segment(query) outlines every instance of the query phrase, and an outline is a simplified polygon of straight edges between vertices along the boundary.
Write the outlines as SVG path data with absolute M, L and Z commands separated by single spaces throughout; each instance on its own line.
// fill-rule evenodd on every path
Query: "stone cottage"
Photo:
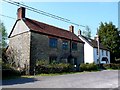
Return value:
M 84 42 L 80 39 L 74 34 L 74 27 L 72 26 L 69 27 L 69 31 L 47 24 L 34 20 L 30 19 L 25 17 L 25 9 L 24 7 L 20 7 L 17 12 L 18 19 L 16 21 L 9 36 L 9 46 L 7 50 L 7 54 L 10 61 L 13 62 L 13 66 L 14 65 L 20 69 L 26 69 L 26 72 L 29 74 L 33 74 L 33 70 L 36 64 L 36 61 L 41 60 L 46 60 L 48 63 L 57 62 L 71 63 L 77 66 L 77 67 L 82 63 L 84 62 Z

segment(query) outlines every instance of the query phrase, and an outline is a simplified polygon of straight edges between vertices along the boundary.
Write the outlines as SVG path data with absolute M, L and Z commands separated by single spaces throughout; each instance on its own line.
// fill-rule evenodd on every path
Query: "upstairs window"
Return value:
M 49 46 L 53 48 L 57 48 L 57 39 L 55 38 L 50 38 L 49 41 Z
M 62 46 L 62 48 L 66 50 L 67 48 L 68 50 L 68 41 L 63 41 Z
M 77 50 L 77 43 L 73 42 L 72 44 L 72 48 L 73 50 Z

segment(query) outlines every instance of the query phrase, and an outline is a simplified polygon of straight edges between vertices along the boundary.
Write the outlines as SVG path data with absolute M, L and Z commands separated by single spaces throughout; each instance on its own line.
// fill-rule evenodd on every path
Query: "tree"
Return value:
M 86 26 L 84 31 L 83 32 L 83 36 L 90 38 L 91 38 L 91 31 L 89 27 L 90 26 Z
M 6 39 L 7 40 L 7 33 L 4 24 L 0 21 L 0 57 L 2 57 L 2 60 L 5 63 L 7 62 L 7 56 L 6 56 L 6 52 L 5 51 L 7 50 L 5 49 L 7 45 Z M 2 55 L 2 56 L 1 56 Z
M 112 63 L 116 61 L 115 60 L 116 58 L 120 58 L 120 38 L 118 28 L 116 28 L 115 24 L 114 26 L 112 22 L 106 23 L 107 22 L 103 23 L 101 21 L 101 23 L 98 30 L 98 34 L 100 38 L 100 42 L 107 47 L 110 51 L 111 61 Z
M 5 48 L 7 45 L 7 41 L 6 43 L 7 37 L 7 33 L 6 29 L 4 25 L 5 24 L 0 21 L 0 32 L 2 35 L 2 48 Z

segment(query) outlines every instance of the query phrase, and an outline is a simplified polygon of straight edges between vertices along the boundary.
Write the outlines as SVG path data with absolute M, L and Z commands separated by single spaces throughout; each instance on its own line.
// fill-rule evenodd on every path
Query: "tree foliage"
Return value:
M 0 33 L 2 33 L 2 46 L 4 49 L 7 45 L 7 41 L 6 43 L 7 37 L 7 32 L 5 27 L 3 22 L 2 24 L 1 20 L 0 22 Z
M 100 38 L 100 42 L 104 45 L 110 50 L 111 56 L 111 62 L 115 62 L 115 58 L 120 58 L 120 39 L 119 32 L 115 25 L 114 26 L 112 22 L 106 23 L 107 22 L 103 23 L 101 21 L 101 24 L 100 24 L 98 33 Z
M 83 36 L 90 38 L 91 38 L 91 31 L 89 27 L 90 26 L 86 26 L 84 31 L 83 32 Z
M 6 51 L 5 53 L 6 49 L 5 49 L 7 45 L 6 39 L 7 41 L 7 33 L 5 28 L 4 23 L 1 22 L 1 19 L 0 22 L 0 57 L 2 57 L 2 60 L 5 64 L 7 60 Z

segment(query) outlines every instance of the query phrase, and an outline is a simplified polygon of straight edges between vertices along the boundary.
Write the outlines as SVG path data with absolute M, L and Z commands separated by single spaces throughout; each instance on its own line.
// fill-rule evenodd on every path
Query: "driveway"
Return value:
M 3 80 L 3 84 L 2 88 L 118 88 L 118 76 L 120 73 L 118 74 L 119 71 L 117 70 L 113 70 L 107 71 L 109 70 L 103 70 L 105 71 L 93 72 L 86 72 L 74 74 L 61 75 L 55 76 L 36 76 L 33 78 L 25 78 L 10 80 Z M 119 75 L 119 80 L 120 78 L 120 77 Z

